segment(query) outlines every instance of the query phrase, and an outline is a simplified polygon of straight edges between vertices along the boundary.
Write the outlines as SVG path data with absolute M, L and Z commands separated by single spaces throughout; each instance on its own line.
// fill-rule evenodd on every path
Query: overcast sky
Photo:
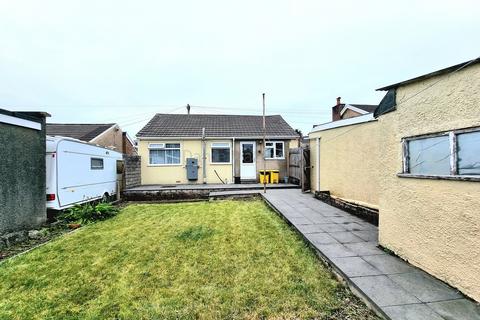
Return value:
M 282 114 L 291 125 L 307 133 L 313 124 L 330 121 L 330 109 L 338 95 L 347 103 L 377 104 L 383 96 L 376 88 L 472 59 L 480 56 L 480 0 L 432 1 L 357 1 L 283 0 L 255 1 L 141 1 L 100 1 L 0 0 L 0 107 L 12 110 L 42 110 L 52 114 L 49 122 L 95 123 L 117 122 L 133 136 L 155 112 L 185 112 L 185 104 L 192 104 L 192 113 L 220 113 L 261 114 L 261 93 L 266 92 L 268 114 Z

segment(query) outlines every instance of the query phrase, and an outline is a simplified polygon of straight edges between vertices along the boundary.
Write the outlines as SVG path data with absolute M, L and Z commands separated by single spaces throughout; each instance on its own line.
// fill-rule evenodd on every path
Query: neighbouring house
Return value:
M 373 113 L 377 106 L 378 105 L 360 104 L 346 104 L 341 102 L 341 97 L 337 97 L 336 105 L 332 107 L 332 121 L 337 121 L 350 118 L 361 116 L 369 113 Z
M 2 164 L 0 168 L 0 235 L 38 227 L 47 220 L 45 203 L 46 199 L 46 172 L 45 155 L 46 145 L 45 118 L 51 116 L 47 113 L 41 112 L 12 112 L 0 108 L 0 158 Z M 0 239 L 0 247 L 3 240 L 10 241 L 10 238 Z
M 311 185 L 318 198 L 361 211 L 378 209 L 380 244 L 414 265 L 457 288 L 475 300 L 480 301 L 480 88 L 480 59 L 464 63 L 378 89 L 388 91 L 374 113 L 336 121 L 316 126 L 309 135 L 311 152 Z
M 299 136 L 280 115 L 274 115 L 266 116 L 266 146 L 263 145 L 263 116 L 239 115 L 174 114 L 156 114 L 142 130 L 137 134 L 139 155 L 141 156 L 141 184 L 148 184 L 229 183 L 252 182 L 259 182 L 259 171 L 264 168 L 263 151 L 266 156 L 265 163 L 266 169 L 279 170 L 281 180 L 288 175 L 288 167 L 287 162 L 290 145 L 297 146 Z
M 126 154 L 133 155 L 137 154 L 135 143 L 126 132 L 122 131 L 118 124 L 113 123 L 103 124 L 69 124 L 47 123 L 47 135 L 52 136 L 61 136 L 68 137 L 109 148 Z
M 456 287 L 474 299 L 480 302 L 480 58 L 378 89 L 388 92 L 375 112 L 378 122 L 381 156 L 376 166 L 381 191 L 379 195 L 380 219 L 380 244 L 417 266 Z

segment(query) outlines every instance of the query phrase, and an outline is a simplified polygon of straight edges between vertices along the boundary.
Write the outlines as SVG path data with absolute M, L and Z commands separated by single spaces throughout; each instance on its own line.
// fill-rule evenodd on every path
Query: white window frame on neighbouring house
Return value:
M 182 164 L 182 156 L 181 143 L 179 142 L 168 142 L 164 143 L 150 143 L 148 147 L 149 151 L 149 166 L 178 166 Z M 158 151 L 156 150 L 164 151 L 165 158 L 164 161 L 166 163 L 152 163 L 152 152 L 150 151 Z M 172 151 L 176 151 L 178 150 L 179 157 L 178 158 L 178 162 L 175 162 L 167 163 L 168 156 L 167 153 Z M 172 159 L 176 158 L 171 155 L 170 154 L 170 158 Z M 175 145 L 174 147 L 171 145 Z
M 221 164 L 223 165 L 232 163 L 232 151 L 231 144 L 227 142 L 214 142 L 216 143 L 211 143 L 210 160 L 211 160 L 210 163 L 213 164 Z M 214 159 L 213 152 L 215 150 L 220 150 L 223 149 L 228 149 L 229 157 L 229 161 L 227 162 L 218 162 L 212 160 Z
M 265 159 L 268 160 L 281 160 L 285 159 L 285 145 L 284 141 L 267 141 L 265 145 Z M 276 144 L 279 143 L 282 145 L 282 155 L 281 157 L 277 156 L 276 149 L 277 151 Z M 272 155 L 274 156 L 272 157 L 268 157 L 266 156 L 267 152 L 266 149 L 273 149 Z
M 403 138 L 402 141 L 403 156 L 402 173 L 398 173 L 398 177 L 436 179 L 460 180 L 467 181 L 480 181 L 480 174 L 474 174 L 462 173 L 461 171 L 466 169 L 459 166 L 461 160 L 459 157 L 462 147 L 465 148 L 468 146 L 461 146 L 462 135 L 475 134 L 480 134 L 480 127 L 471 128 L 459 129 L 435 133 Z M 438 159 L 442 161 L 448 159 L 449 165 L 449 170 L 448 174 L 413 173 L 411 171 L 410 142 L 424 140 L 443 137 L 443 143 L 445 143 L 445 139 L 448 139 L 448 151 L 447 158 Z M 475 148 L 475 144 L 472 148 Z

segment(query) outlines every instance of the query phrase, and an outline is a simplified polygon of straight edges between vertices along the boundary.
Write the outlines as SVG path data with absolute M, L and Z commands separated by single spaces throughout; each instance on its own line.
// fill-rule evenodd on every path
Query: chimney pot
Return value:
M 341 97 L 337 97 L 336 99 L 337 105 L 340 105 L 341 103 Z
M 186 107 L 187 109 L 187 114 L 189 115 L 190 114 L 190 110 L 191 108 L 189 104 L 188 103 Z

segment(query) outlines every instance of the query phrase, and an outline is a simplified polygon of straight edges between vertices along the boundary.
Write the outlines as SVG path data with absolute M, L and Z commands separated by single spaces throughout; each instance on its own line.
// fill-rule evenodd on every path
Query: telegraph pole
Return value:
M 263 106 L 263 172 L 264 180 L 263 178 L 264 188 L 264 193 L 266 193 L 266 129 L 265 110 L 265 93 L 262 94 Z

